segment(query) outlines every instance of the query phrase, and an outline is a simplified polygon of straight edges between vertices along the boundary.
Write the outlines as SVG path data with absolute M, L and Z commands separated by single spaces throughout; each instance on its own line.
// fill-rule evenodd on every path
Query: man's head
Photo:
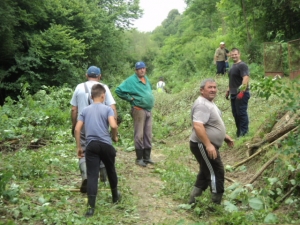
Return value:
M 240 62 L 240 52 L 238 48 L 233 48 L 231 51 L 230 55 L 234 63 L 236 63 Z
M 220 42 L 220 47 L 222 50 L 225 46 L 225 42 Z
M 90 66 L 87 71 L 86 76 L 87 74 L 87 77 L 93 78 L 97 78 L 101 76 L 101 72 L 100 68 L 99 68 L 95 66 Z
M 211 101 L 216 97 L 217 91 L 217 85 L 215 81 L 213 79 L 209 78 L 204 80 L 203 80 L 200 85 L 200 90 L 201 96 L 205 98 L 210 101 Z
M 92 86 L 91 92 L 91 96 L 93 100 L 96 98 L 103 98 L 104 100 L 106 90 L 105 89 L 103 85 L 99 84 L 96 84 Z
M 159 81 L 164 81 L 164 79 L 165 78 L 161 77 L 160 76 Z
M 144 77 L 146 73 L 146 67 L 145 63 L 141 61 L 142 62 L 137 62 L 135 65 L 135 71 L 138 77 Z

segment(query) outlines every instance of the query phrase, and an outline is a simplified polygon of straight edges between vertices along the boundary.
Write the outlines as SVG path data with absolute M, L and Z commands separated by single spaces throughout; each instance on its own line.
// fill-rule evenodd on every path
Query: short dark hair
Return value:
M 216 83 L 216 81 L 215 80 L 211 78 L 206 78 L 208 79 L 203 80 L 200 85 L 200 89 L 204 89 L 205 86 L 207 82 L 211 82 Z
M 232 47 L 231 52 L 234 51 L 238 51 L 236 52 L 240 53 L 240 50 L 237 48 L 233 48 Z
M 99 97 L 106 92 L 106 91 L 103 85 L 99 84 L 96 84 L 92 86 L 91 92 L 91 96 L 94 97 Z

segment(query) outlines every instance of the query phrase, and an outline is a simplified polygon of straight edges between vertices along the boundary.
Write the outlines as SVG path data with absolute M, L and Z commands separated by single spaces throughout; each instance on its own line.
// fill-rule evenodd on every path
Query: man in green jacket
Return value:
M 134 140 L 136 155 L 136 164 L 143 167 L 146 167 L 148 163 L 153 164 L 155 163 L 150 159 L 152 144 L 152 115 L 151 111 L 154 105 L 154 97 L 152 91 L 151 85 L 146 75 L 146 66 L 144 62 L 137 62 L 135 65 L 135 73 L 125 80 L 122 84 L 117 87 L 115 91 L 118 96 L 122 99 L 128 101 L 131 105 L 132 109 L 131 113 L 134 123 Z

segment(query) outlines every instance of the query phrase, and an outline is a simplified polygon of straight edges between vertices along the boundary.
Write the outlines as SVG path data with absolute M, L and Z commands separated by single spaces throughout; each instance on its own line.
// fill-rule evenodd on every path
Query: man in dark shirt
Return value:
M 248 102 L 250 98 L 249 85 L 250 76 L 249 71 L 247 64 L 241 61 L 240 56 L 240 50 L 234 47 L 231 51 L 231 57 L 234 63 L 229 71 L 229 88 L 226 93 L 226 97 L 228 100 L 230 95 L 232 113 L 235 120 L 236 127 L 237 129 L 236 133 L 237 137 L 243 136 L 248 133 L 249 127 L 249 122 L 247 110 L 248 106 Z

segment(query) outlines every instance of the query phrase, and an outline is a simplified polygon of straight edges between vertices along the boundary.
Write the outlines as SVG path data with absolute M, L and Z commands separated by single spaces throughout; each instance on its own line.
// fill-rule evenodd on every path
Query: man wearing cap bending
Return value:
M 71 112 L 72 128 L 72 134 L 74 137 L 74 130 L 78 119 L 81 113 L 84 108 L 92 103 L 91 94 L 91 89 L 94 84 L 99 84 L 103 85 L 106 91 L 104 104 L 113 108 L 115 120 L 117 118 L 116 103 L 107 85 L 99 82 L 101 77 L 101 69 L 95 66 L 90 66 L 87 71 L 86 76 L 88 81 L 83 83 L 78 84 L 73 94 L 73 96 L 70 102 L 72 106 Z M 83 154 L 78 156 L 79 160 L 79 167 L 82 178 L 82 182 L 80 190 L 82 193 L 86 193 L 87 182 L 86 163 L 84 154 L 85 150 L 85 141 L 86 141 L 84 128 L 81 130 L 80 141 L 83 152 Z M 106 182 L 106 172 L 104 164 L 101 161 L 100 166 L 100 177 L 101 181 Z
M 136 164 L 143 167 L 146 167 L 148 163 L 154 164 L 150 157 L 151 153 L 152 143 L 152 115 L 151 111 L 154 105 L 154 97 L 152 91 L 151 85 L 146 75 L 146 66 L 144 62 L 137 62 L 135 65 L 135 73 L 129 77 L 118 86 L 115 91 L 120 98 L 129 102 L 132 108 L 131 113 L 133 119 L 134 125 L 134 142 L 136 154 Z
M 219 75 L 224 75 L 226 70 L 226 62 L 225 64 L 227 54 L 225 48 L 225 44 L 226 43 L 222 42 L 220 43 L 220 47 L 216 49 L 214 57 L 214 63 L 215 63 L 217 67 L 217 71 L 216 74 Z

